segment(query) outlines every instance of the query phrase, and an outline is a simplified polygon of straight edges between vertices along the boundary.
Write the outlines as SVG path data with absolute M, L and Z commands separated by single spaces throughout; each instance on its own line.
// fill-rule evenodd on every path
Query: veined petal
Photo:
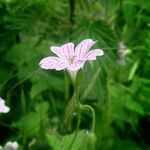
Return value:
M 75 49 L 75 55 L 76 55 L 78 59 L 82 59 L 85 55 L 85 53 L 97 42 L 92 40 L 93 39 L 87 39 L 85 40 L 84 40 L 80 43 L 79 43 Z
M 103 50 L 99 49 L 94 49 L 96 50 L 92 50 L 86 53 L 88 54 L 85 55 L 85 59 L 88 60 L 95 60 L 96 58 L 96 56 L 102 56 L 104 54 Z
M 41 67 L 41 68 L 45 69 L 49 69 L 62 70 L 65 68 L 66 68 L 67 65 L 66 62 L 61 59 L 57 57 L 50 56 L 48 57 L 47 57 L 41 60 L 39 64 Z
M 66 58 L 67 59 L 68 59 L 74 56 L 74 44 L 72 43 L 68 43 L 61 46 L 62 51 Z
M 50 48 L 52 52 L 56 54 L 59 58 L 66 59 L 65 55 L 62 49 L 60 48 L 62 47 L 55 46 L 51 46 Z

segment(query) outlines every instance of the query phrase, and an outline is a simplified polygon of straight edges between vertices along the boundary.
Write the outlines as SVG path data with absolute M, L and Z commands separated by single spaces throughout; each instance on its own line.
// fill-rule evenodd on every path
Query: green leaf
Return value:
M 99 67 L 93 76 L 92 75 L 90 82 L 89 81 L 88 85 L 84 91 L 82 96 L 81 99 L 82 100 L 86 98 L 93 88 L 99 76 L 100 70 L 100 69 Z
M 56 91 L 63 92 L 64 90 L 64 80 L 58 77 L 52 75 L 48 75 L 47 73 L 42 72 L 41 74 L 32 79 L 33 87 L 32 85 L 31 94 L 31 98 L 33 98 L 37 96 L 42 92 L 46 90 L 55 89 Z
M 126 98 L 125 106 L 130 110 L 138 113 L 142 115 L 144 115 L 144 111 L 142 106 L 137 102 L 129 98 L 127 100 Z
M 9 70 L 0 65 L 0 85 L 7 81 L 10 77 L 10 73 Z
M 131 68 L 129 75 L 128 80 L 132 80 L 134 76 L 139 65 L 140 60 L 138 60 L 140 59 L 136 60 Z
M 5 57 L 5 61 L 6 60 L 9 62 L 20 65 L 21 64 L 24 62 L 25 62 L 25 60 L 32 58 L 34 53 L 33 52 L 33 51 L 30 46 L 24 43 L 20 43 L 22 44 L 17 44 L 10 49 L 7 53 Z
M 40 129 L 41 122 L 42 120 L 42 124 L 46 122 L 44 121 L 47 121 L 47 114 L 46 114 L 49 108 L 49 106 L 48 102 L 44 102 L 39 104 L 38 104 L 36 108 L 36 112 L 31 112 L 28 114 L 24 116 L 22 116 L 22 118 L 18 121 L 13 123 L 12 126 L 19 129 L 23 135 L 24 136 L 31 136 L 38 132 Z
M 49 103 L 47 102 L 41 102 L 43 103 L 38 104 L 36 108 L 36 111 L 42 115 L 40 116 L 44 116 L 47 112 L 49 108 Z
M 75 133 L 71 133 L 73 134 L 62 136 L 64 137 L 58 137 L 58 136 L 53 134 L 49 135 L 47 135 L 48 141 L 48 143 L 52 146 L 54 150 L 69 150 L 70 144 L 71 144 L 73 139 L 75 135 Z M 75 140 L 72 146 L 71 150 L 87 150 L 86 145 L 87 136 L 85 132 L 86 131 L 79 131 Z
M 14 127 L 19 129 L 24 136 L 30 136 L 34 134 L 39 130 L 40 126 L 39 127 L 41 118 L 38 113 L 32 112 L 30 113 L 29 114 L 24 116 L 18 121 L 12 124 L 14 125 L 11 126 L 15 126 Z
M 114 147 L 111 149 L 120 150 L 143 150 L 143 148 L 141 149 L 138 145 L 138 144 L 133 141 L 126 139 L 128 140 L 124 140 L 118 139 L 119 140 L 115 140 L 114 143 Z
M 124 1 L 123 6 L 123 12 L 126 23 L 128 26 L 132 26 L 134 22 L 136 13 L 136 10 L 133 2 L 131 1 Z

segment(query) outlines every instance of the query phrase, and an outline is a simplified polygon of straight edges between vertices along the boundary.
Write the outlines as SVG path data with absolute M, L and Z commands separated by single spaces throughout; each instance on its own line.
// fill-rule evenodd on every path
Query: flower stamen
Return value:
M 69 64 L 70 65 L 74 64 L 76 59 L 76 56 L 74 56 L 72 57 L 67 60 Z

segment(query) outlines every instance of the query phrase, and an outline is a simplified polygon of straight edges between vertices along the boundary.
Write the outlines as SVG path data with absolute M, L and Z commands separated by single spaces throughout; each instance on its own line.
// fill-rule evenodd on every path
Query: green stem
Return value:
M 95 113 L 93 108 L 89 105 L 82 105 L 79 100 L 79 77 L 77 74 L 76 79 L 74 83 L 74 90 L 75 102 L 77 107 L 76 107 L 78 112 L 77 113 L 78 118 L 76 132 L 75 130 L 75 134 L 71 143 L 68 149 L 69 150 L 71 150 L 72 146 L 74 143 L 78 133 L 80 125 L 81 119 L 81 111 L 87 109 L 89 109 L 92 113 L 92 117 L 93 119 L 91 129 L 94 134 L 95 128 Z
M 72 150 L 71 149 L 74 143 L 78 133 L 81 121 L 81 116 L 80 109 L 78 115 L 77 126 L 76 131 L 72 141 L 68 149 L 68 150 Z
M 82 105 L 80 104 L 81 111 L 82 110 L 88 109 L 91 110 L 93 119 L 92 124 L 92 126 L 91 129 L 93 133 L 95 130 L 95 113 L 93 108 L 89 105 Z
M 78 120 L 77 121 L 77 125 L 76 129 L 75 134 L 71 143 L 68 149 L 68 150 L 72 150 L 71 149 L 74 143 L 78 133 L 81 121 L 81 113 L 79 107 L 80 109 L 79 95 L 78 96 L 79 90 L 79 80 L 77 75 L 76 83 L 74 85 L 74 91 L 75 99 L 77 106 L 78 113 L 77 114 Z
M 80 105 L 79 98 L 78 92 L 79 94 L 79 89 L 78 85 L 76 86 L 75 87 L 75 96 L 77 107 L 77 109 Z M 77 84 L 78 84 L 78 83 L 77 82 Z

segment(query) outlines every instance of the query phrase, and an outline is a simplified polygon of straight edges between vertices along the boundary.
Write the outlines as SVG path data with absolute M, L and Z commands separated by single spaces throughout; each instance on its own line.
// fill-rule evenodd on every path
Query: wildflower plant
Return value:
M 43 0 L 21 0 L 0 0 L 0 25 L 1 29 L 0 38 L 0 96 L 8 98 L 0 101 L 0 149 L 5 149 L 5 143 L 11 140 L 19 141 L 19 149 L 45 149 L 68 150 L 70 145 L 71 150 L 121 150 L 150 150 L 149 126 L 150 116 L 150 104 L 149 100 L 150 94 L 150 60 L 150 30 L 149 14 L 150 6 L 149 0 L 142 1 L 120 0 L 116 1 L 104 0 L 99 1 L 89 0 L 88 1 L 62 0 L 58 1 L 54 0 L 47 1 Z M 97 57 L 104 53 L 97 48 L 103 49 L 105 53 L 104 57 Z M 68 39 L 80 42 L 76 44 Z M 91 148 L 92 142 L 95 148 Z M 50 50 L 44 50 L 50 47 Z M 93 39 L 85 39 L 89 37 Z
M 61 46 L 62 47 L 54 46 L 50 47 L 51 51 L 57 55 L 57 57 L 55 56 L 50 56 L 45 58 L 40 61 L 39 65 L 44 69 L 49 69 L 62 70 L 66 69 L 70 74 L 73 79 L 75 79 L 77 73 L 80 68 L 83 68 L 84 65 L 87 60 L 95 60 L 97 56 L 101 56 L 104 54 L 102 50 L 101 49 L 97 49 L 91 50 L 90 49 L 96 42 L 91 39 L 88 39 L 84 40 L 80 43 L 74 48 L 74 44 L 72 43 L 67 43 Z
M 93 108 L 89 105 L 81 104 L 81 102 L 79 99 L 79 91 L 80 81 L 79 76 L 80 72 L 79 70 L 83 71 L 82 70 L 86 62 L 87 61 L 96 60 L 97 55 L 98 56 L 102 56 L 104 54 L 103 50 L 99 49 L 90 50 L 92 47 L 96 42 L 91 39 L 86 39 L 81 42 L 74 48 L 74 44 L 72 43 L 67 43 L 59 47 L 58 46 L 54 46 L 50 47 L 51 51 L 55 53 L 58 56 L 50 56 L 42 59 L 39 64 L 41 67 L 41 68 L 50 70 L 54 69 L 58 71 L 63 70 L 67 70 L 67 71 L 70 75 L 74 85 L 74 93 L 66 109 L 66 111 L 64 121 L 64 127 L 67 123 L 65 122 L 69 122 L 74 114 L 77 114 L 78 119 L 76 133 L 74 138 L 71 144 L 70 145 L 70 149 L 78 133 L 81 120 L 81 112 L 86 110 L 90 110 L 92 114 L 93 119 L 91 129 L 90 133 L 91 131 L 92 135 L 94 133 L 95 123 L 95 113 Z

